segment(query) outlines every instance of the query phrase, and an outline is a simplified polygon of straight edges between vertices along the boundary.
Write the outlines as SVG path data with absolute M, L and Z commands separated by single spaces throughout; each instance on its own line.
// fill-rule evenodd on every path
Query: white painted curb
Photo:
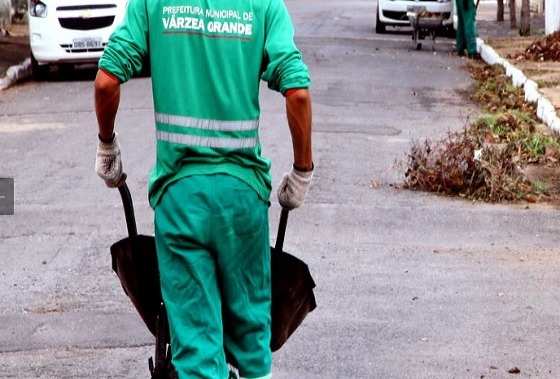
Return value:
M 9 67 L 4 77 L 0 79 L 0 91 L 8 88 L 17 82 L 31 76 L 31 61 L 29 57 L 19 64 Z
M 541 95 L 539 91 L 538 92 L 538 87 L 537 83 L 532 80 L 527 80 L 524 85 L 525 99 L 527 102 L 534 103 L 538 103 L 538 100 Z
M 483 39 L 477 38 L 477 49 L 480 54 L 482 59 L 487 63 L 491 65 L 498 64 L 504 67 L 507 76 L 511 78 L 514 86 L 523 87 L 526 101 L 532 103 L 537 104 L 537 117 L 546 125 L 555 131 L 560 132 L 560 120 L 553 105 L 550 100 L 545 97 L 538 89 L 537 83 L 527 78 L 525 74 L 519 69 L 513 65 L 506 59 L 502 57 L 489 45 L 485 43 Z

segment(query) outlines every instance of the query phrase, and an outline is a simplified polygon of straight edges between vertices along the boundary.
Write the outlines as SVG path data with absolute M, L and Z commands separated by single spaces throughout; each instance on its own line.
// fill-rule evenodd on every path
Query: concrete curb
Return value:
M 477 47 L 482 59 L 487 63 L 491 65 L 497 64 L 502 66 L 506 71 L 506 75 L 512 79 L 512 84 L 518 87 L 523 87 L 526 101 L 532 103 L 537 104 L 537 116 L 542 122 L 555 131 L 560 132 L 560 120 L 551 101 L 542 94 L 538 89 L 537 83 L 527 78 L 525 74 L 519 69 L 513 65 L 506 59 L 500 56 L 490 45 L 486 44 L 484 40 L 477 38 Z
M 16 83 L 31 76 L 31 59 L 27 58 L 21 63 L 17 65 L 11 66 L 8 69 L 5 76 L 2 78 L 0 78 L 0 91 L 4 90 L 10 87 Z

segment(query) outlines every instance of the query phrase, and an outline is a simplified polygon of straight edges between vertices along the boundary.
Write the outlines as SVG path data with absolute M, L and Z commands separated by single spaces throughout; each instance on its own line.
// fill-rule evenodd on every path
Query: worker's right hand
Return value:
M 120 149 L 116 133 L 115 133 L 111 142 L 105 142 L 100 139 L 98 144 L 96 157 L 95 168 L 96 172 L 100 178 L 104 180 L 107 186 L 111 188 L 118 187 L 124 179 L 122 166 Z
M 285 174 L 278 189 L 277 194 L 280 205 L 287 210 L 291 210 L 299 207 L 303 204 L 305 196 L 310 186 L 313 175 L 313 170 L 307 171 L 303 171 L 299 170 L 294 167 L 290 172 Z

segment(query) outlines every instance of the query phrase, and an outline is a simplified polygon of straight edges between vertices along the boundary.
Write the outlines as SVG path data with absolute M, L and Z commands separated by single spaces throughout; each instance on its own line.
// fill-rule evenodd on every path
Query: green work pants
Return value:
M 475 55 L 477 52 L 477 45 L 476 38 L 477 36 L 475 23 L 476 13 L 476 8 L 473 0 L 456 0 L 456 11 L 458 19 L 458 26 L 456 34 L 456 46 L 458 54 L 463 54 L 466 48 L 468 55 Z
M 253 189 L 237 178 L 227 175 L 195 175 L 178 180 L 169 186 L 155 210 L 155 235 L 163 298 L 167 311 L 170 328 L 173 362 L 180 379 L 227 379 L 229 374 L 228 363 L 237 368 L 242 378 L 271 378 L 271 315 L 270 311 L 271 295 L 270 255 L 268 221 L 268 204 L 261 200 Z

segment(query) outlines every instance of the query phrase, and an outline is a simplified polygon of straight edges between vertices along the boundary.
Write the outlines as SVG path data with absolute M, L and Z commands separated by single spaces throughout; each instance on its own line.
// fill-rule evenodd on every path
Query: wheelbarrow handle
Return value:
M 138 235 L 136 223 L 135 219 L 133 203 L 130 191 L 126 183 L 126 174 L 123 174 L 123 178 L 120 185 L 118 187 L 119 193 L 120 193 L 124 209 L 128 233 L 129 237 L 134 237 Z
M 279 225 L 276 241 L 275 246 L 275 250 L 279 251 L 280 252 L 282 251 L 284 242 L 287 225 L 288 220 L 289 210 L 285 208 L 282 208 Z

